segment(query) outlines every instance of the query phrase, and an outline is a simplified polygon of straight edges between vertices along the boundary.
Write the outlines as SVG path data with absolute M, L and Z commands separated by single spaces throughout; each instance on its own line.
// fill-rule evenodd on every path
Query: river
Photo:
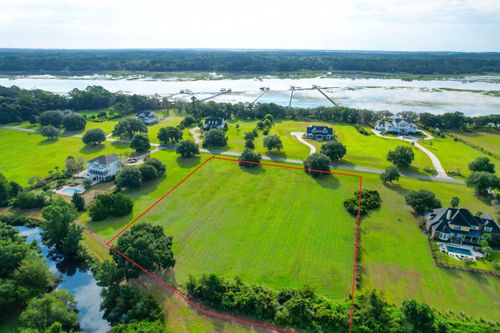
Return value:
M 109 323 L 103 319 L 100 309 L 101 297 L 100 295 L 101 287 L 97 286 L 95 279 L 90 271 L 70 265 L 64 265 L 59 262 L 54 261 L 49 255 L 49 249 L 43 245 L 41 237 L 41 228 L 30 228 L 21 226 L 17 227 L 21 235 L 25 236 L 28 243 L 36 239 L 42 250 L 42 253 L 49 267 L 49 270 L 54 274 L 59 274 L 63 277 L 57 287 L 68 290 L 75 298 L 79 312 L 78 315 L 81 328 L 83 332 L 92 333 L 104 333 L 110 330 Z
M 288 78 L 282 79 L 269 76 L 252 79 L 231 79 L 221 78 L 214 80 L 175 79 L 153 79 L 139 76 L 115 77 L 99 75 L 63 78 L 45 75 L 10 78 L 0 78 L 0 85 L 7 86 L 15 85 L 21 88 L 30 89 L 37 88 L 65 95 L 74 88 L 83 89 L 90 85 L 99 85 L 113 92 L 136 93 L 134 94 L 169 96 L 177 94 L 171 98 L 188 99 L 192 96 L 202 99 L 218 93 L 221 88 L 231 88 L 232 92 L 212 99 L 218 102 L 253 102 L 261 93 L 260 87 L 269 87 L 270 91 L 263 95 L 259 102 L 271 102 L 282 105 L 288 105 L 290 98 L 290 86 L 296 86 L 292 106 L 299 107 L 311 107 L 332 105 L 328 100 L 311 86 L 318 85 L 337 103 L 349 107 L 379 111 L 386 110 L 396 113 L 402 111 L 428 112 L 437 114 L 448 112 L 460 111 L 470 116 L 500 113 L 500 76 L 472 76 L 461 79 L 417 80 L 410 81 L 398 79 L 329 77 L 306 78 L 294 79 Z M 192 94 L 178 94 L 181 89 L 190 89 Z

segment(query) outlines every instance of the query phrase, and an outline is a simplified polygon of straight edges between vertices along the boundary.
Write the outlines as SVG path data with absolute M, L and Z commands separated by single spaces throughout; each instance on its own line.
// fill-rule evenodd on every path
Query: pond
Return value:
M 31 243 L 35 239 L 42 249 L 42 253 L 52 273 L 61 275 L 62 279 L 58 285 L 58 287 L 69 291 L 75 298 L 79 312 L 79 319 L 82 332 L 95 333 L 106 333 L 110 328 L 109 323 L 102 318 L 103 313 L 100 309 L 101 298 L 100 294 L 101 288 L 97 284 L 90 270 L 80 267 L 74 263 L 57 261 L 53 260 L 49 254 L 49 249 L 43 245 L 41 237 L 41 228 L 30 228 L 22 226 L 17 227 L 21 235 L 26 237 L 27 242 Z
M 63 78 L 46 75 L 24 76 L 13 78 L 0 78 L 0 85 L 7 86 L 15 85 L 21 88 L 30 89 L 36 88 L 67 95 L 74 88 L 83 89 L 90 85 L 99 85 L 113 92 L 119 91 L 132 94 L 169 96 L 186 100 L 194 96 L 200 100 L 219 93 L 224 89 L 231 89 L 232 93 L 222 94 L 212 99 L 217 102 L 254 102 L 264 91 L 260 89 L 269 87 L 269 91 L 264 93 L 259 102 L 274 103 L 287 106 L 290 100 L 290 86 L 296 87 L 291 106 L 304 107 L 330 106 L 332 103 L 311 86 L 316 85 L 322 87 L 324 92 L 336 102 L 344 106 L 379 111 L 386 110 L 394 112 L 408 111 L 438 113 L 460 111 L 469 116 L 500 113 L 500 76 L 470 76 L 459 79 L 413 80 L 374 78 L 325 77 L 293 79 L 268 76 L 252 79 L 224 79 L 212 80 L 178 79 L 172 78 L 160 79 L 129 77 L 114 77 L 103 75 L 72 77 Z M 178 94 L 182 89 L 193 92 L 188 94 Z

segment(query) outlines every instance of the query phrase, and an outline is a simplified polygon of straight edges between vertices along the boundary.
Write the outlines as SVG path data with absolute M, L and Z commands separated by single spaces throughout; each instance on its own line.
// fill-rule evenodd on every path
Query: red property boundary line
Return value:
M 357 271 L 357 257 L 359 249 L 360 208 L 362 193 L 362 176 L 355 174 L 309 169 L 293 166 L 262 162 L 253 162 L 215 156 L 211 156 L 193 170 L 185 177 L 144 211 L 109 240 L 105 243 L 109 248 L 128 261 L 140 269 L 145 273 L 191 306 L 205 315 L 220 319 L 271 330 L 284 333 L 294 333 L 294 331 L 281 328 L 219 313 L 207 310 L 203 308 L 174 287 L 170 285 L 137 263 L 115 248 L 111 243 L 124 232 L 137 222 L 152 209 L 182 184 L 195 173 L 213 159 L 238 163 L 243 162 L 249 164 L 258 164 L 264 166 L 275 167 L 328 174 L 355 177 L 359 178 L 358 205 L 358 212 L 356 220 L 354 256 L 353 265 L 353 276 L 351 286 L 351 302 L 349 320 L 349 332 L 352 333 L 353 323 L 353 314 L 355 295 L 355 286 Z

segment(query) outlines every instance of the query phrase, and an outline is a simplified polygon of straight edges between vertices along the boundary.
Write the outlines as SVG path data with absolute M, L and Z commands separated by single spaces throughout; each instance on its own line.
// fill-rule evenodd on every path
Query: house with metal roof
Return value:
M 496 222 L 492 217 L 485 213 L 480 216 L 473 215 L 468 209 L 462 208 L 440 208 L 426 214 L 425 228 L 430 234 L 432 238 L 437 240 L 462 244 L 478 244 L 485 233 L 489 233 L 495 238 L 500 237 L 500 228 Z
M 206 117 L 205 120 L 203 128 L 206 132 L 207 131 L 211 129 L 224 129 L 226 125 L 226 123 L 224 119 L 223 118 L 215 117 Z
M 376 130 L 389 133 L 403 134 L 414 134 L 418 132 L 416 125 L 401 118 L 395 118 L 390 122 L 384 120 L 378 121 L 375 127 Z
M 113 178 L 121 169 L 121 161 L 118 155 L 114 154 L 109 155 L 102 155 L 87 162 L 87 168 L 84 172 L 84 177 L 94 182 L 107 181 Z

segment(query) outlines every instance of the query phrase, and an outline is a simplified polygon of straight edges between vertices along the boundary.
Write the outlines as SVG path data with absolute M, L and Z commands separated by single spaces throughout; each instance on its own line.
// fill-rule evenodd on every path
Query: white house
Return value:
M 144 124 L 149 125 L 153 124 L 158 123 L 160 119 L 158 115 L 155 112 L 151 111 L 144 111 L 137 114 L 136 118 L 144 123 Z
M 418 132 L 416 125 L 403 119 L 399 118 L 394 118 L 391 122 L 380 120 L 382 121 L 378 121 L 375 127 L 376 130 L 384 132 L 402 134 L 414 134 Z
M 121 169 L 121 161 L 117 154 L 106 155 L 102 155 L 89 161 L 87 164 L 87 169 L 84 173 L 84 177 L 94 182 L 105 181 L 109 180 L 118 173 Z

